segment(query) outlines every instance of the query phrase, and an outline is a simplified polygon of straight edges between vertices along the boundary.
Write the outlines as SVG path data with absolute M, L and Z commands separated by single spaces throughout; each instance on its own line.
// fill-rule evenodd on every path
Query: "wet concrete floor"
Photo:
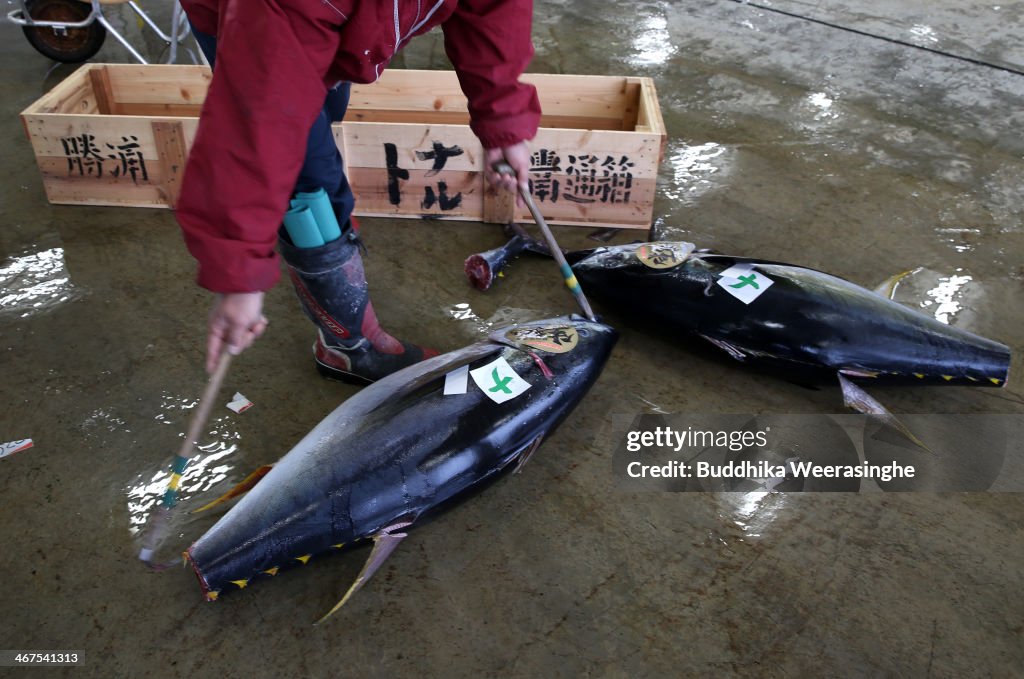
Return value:
M 137 530 L 160 492 L 205 378 L 200 368 L 208 295 L 192 285 L 193 268 L 169 211 L 49 206 L 17 113 L 72 71 L 37 55 L 14 26 L 0 25 L 0 127 L 7 141 L 0 166 L 0 346 L 3 368 L 0 440 L 34 438 L 35 447 L 0 461 L 1 649 L 80 649 L 85 665 L 51 673 L 72 676 L 600 675 L 605 676 L 1015 676 L 1024 668 L 1024 496 L 1012 493 L 745 494 L 625 492 L 612 474 L 608 420 L 645 413 L 842 413 L 838 388 L 812 390 L 760 374 L 715 353 L 632 329 L 611 314 L 623 337 L 593 392 L 523 470 L 412 534 L 368 587 L 326 625 L 310 624 L 335 603 L 360 568 L 365 551 L 314 560 L 307 566 L 207 605 L 188 570 L 150 573 L 137 562 Z M 1024 204 L 1023 3 L 929 2 L 583 2 L 537 1 L 535 72 L 652 75 L 670 136 L 657 194 L 655 234 L 717 249 L 824 269 L 870 287 L 896 272 L 923 266 L 934 283 L 911 301 L 926 312 L 1010 345 L 1017 357 L 1024 346 Z M 495 226 L 374 219 L 365 221 L 370 285 L 380 318 L 396 334 L 450 350 L 478 338 L 489 320 L 552 315 L 574 310 L 547 261 L 523 259 L 486 295 L 470 290 L 462 274 L 463 257 L 502 242 Z M 193 507 L 261 464 L 273 462 L 355 388 L 319 379 L 308 354 L 313 332 L 283 284 L 267 295 L 270 330 L 232 366 L 223 398 L 239 390 L 257 405 L 242 415 L 216 409 L 200 456 L 186 479 L 183 507 Z M 1006 389 L 878 388 L 871 393 L 896 413 L 1024 413 L 1017 358 Z M 429 35 L 408 48 L 399 66 L 444 68 L 440 40 Z M 214 518 L 179 519 L 171 553 L 193 541 Z M 96 60 L 128 61 L 126 53 L 110 40 Z M 585 231 L 561 230 L 563 246 L 586 246 Z

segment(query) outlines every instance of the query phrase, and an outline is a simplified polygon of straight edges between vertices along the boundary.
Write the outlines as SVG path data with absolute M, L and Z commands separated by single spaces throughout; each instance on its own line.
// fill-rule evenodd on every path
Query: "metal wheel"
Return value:
M 95 55 L 102 45 L 106 36 L 106 30 L 99 22 L 95 21 L 89 25 L 81 28 L 58 29 L 53 27 L 23 26 L 22 29 L 31 45 L 38 51 L 49 58 L 66 63 L 76 63 L 84 61 Z M 91 11 L 91 4 L 75 0 L 29 0 L 25 3 L 28 17 L 37 21 L 51 21 L 73 23 L 87 19 Z

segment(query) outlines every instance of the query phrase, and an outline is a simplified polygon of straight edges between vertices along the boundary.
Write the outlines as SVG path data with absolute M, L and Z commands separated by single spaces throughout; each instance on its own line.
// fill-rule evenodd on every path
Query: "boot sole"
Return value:
M 322 376 L 328 379 L 358 386 L 367 386 L 373 383 L 374 381 L 356 374 L 343 371 L 326 365 L 318 360 L 314 359 L 318 373 Z

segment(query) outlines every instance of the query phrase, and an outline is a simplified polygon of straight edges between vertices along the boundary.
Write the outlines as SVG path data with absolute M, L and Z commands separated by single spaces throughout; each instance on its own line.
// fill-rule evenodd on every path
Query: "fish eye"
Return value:
M 590 331 L 588 328 L 582 327 L 577 330 L 578 335 L 581 337 L 587 337 L 590 335 Z

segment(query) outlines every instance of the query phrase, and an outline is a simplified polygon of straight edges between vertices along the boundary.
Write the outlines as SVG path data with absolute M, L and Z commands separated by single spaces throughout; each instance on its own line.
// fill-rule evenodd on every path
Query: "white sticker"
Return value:
M 725 278 L 731 278 L 735 279 L 754 270 L 754 263 L 738 263 L 721 272 L 718 276 Z
M 465 365 L 451 372 L 446 375 L 443 393 L 445 395 L 453 395 L 464 394 L 467 392 L 468 384 L 469 366 Z
M 729 268 L 718 281 L 718 285 L 745 304 L 749 304 L 762 294 L 772 285 L 773 281 L 763 274 L 756 271 L 752 268 L 735 271 L 742 264 Z M 736 277 L 725 276 L 724 274 L 734 271 Z
M 241 413 L 255 405 L 240 393 L 236 392 L 232 401 L 227 404 L 227 407 L 237 413 Z
M 33 443 L 32 439 L 25 439 L 4 443 L 0 443 L 0 458 L 2 458 L 12 454 L 26 450 L 32 447 Z
M 493 362 L 469 372 L 474 381 L 487 396 L 496 403 L 501 403 L 516 397 L 530 388 L 531 384 L 519 376 L 503 357 L 500 357 Z

